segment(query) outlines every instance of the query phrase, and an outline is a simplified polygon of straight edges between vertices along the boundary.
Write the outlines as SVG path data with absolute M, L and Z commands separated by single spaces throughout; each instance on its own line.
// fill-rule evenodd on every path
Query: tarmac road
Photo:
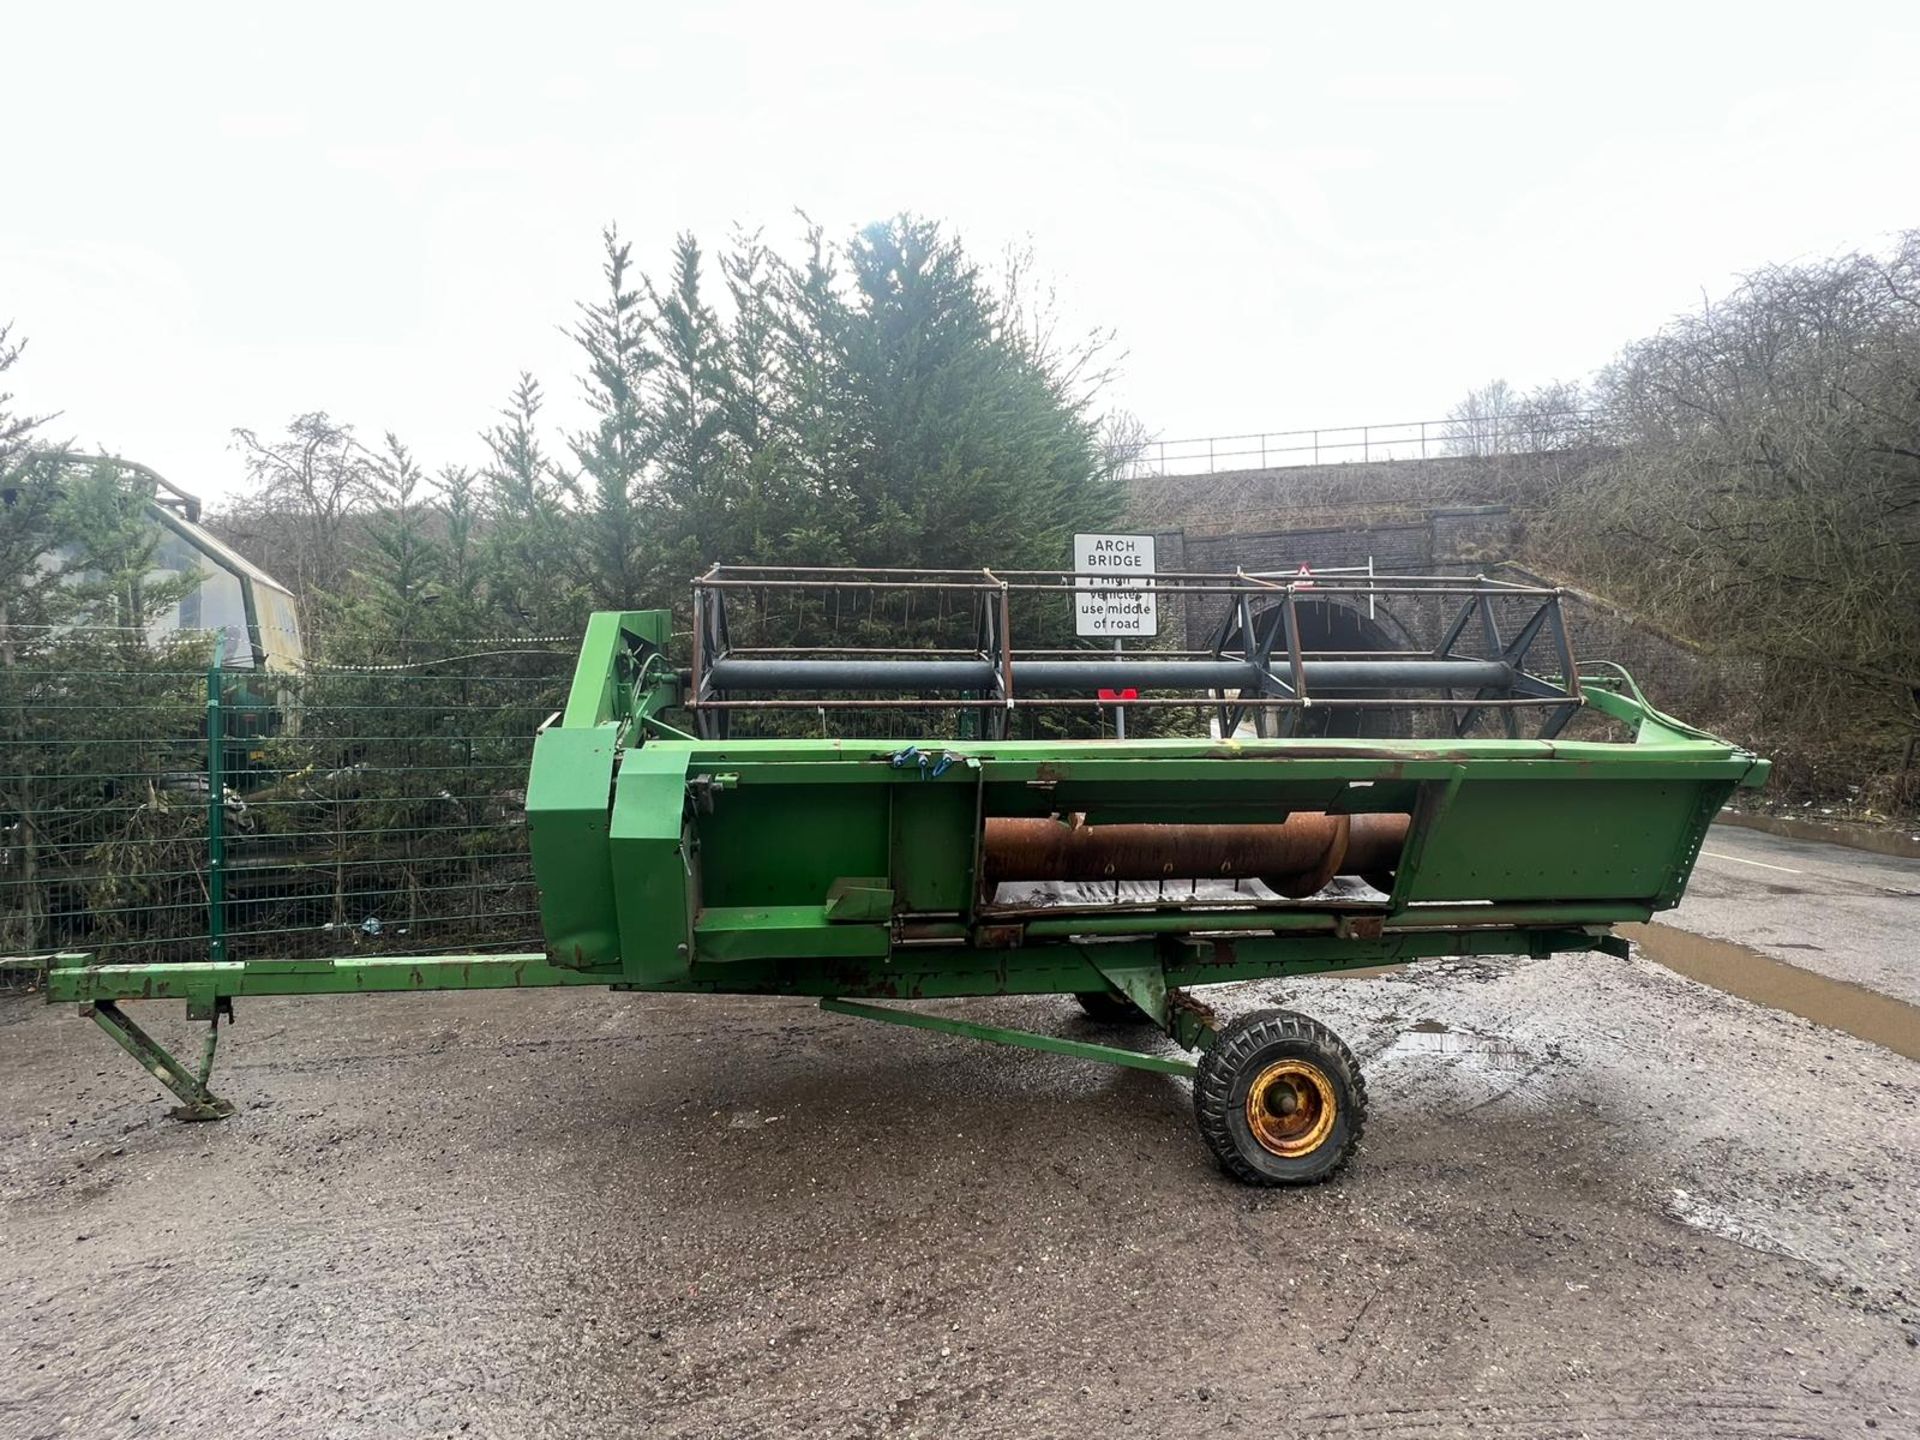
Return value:
M 1853 1037 L 1701 986 L 1648 961 L 1590 955 L 1208 991 L 1227 1012 L 1284 1001 L 1332 1023 L 1362 1056 L 1374 1103 L 1363 1151 L 1342 1178 L 1309 1192 L 1250 1192 L 1210 1168 L 1182 1082 L 831 1017 L 796 1001 L 561 992 L 246 1002 L 222 1050 L 223 1089 L 242 1111 L 219 1126 L 170 1123 L 150 1082 L 85 1021 L 16 996 L 0 1007 L 0 1436 L 576 1436 L 975 1435 L 1920 1436 L 1920 1065 Z M 1754 882 L 1707 861 L 1685 923 L 1720 923 L 1752 943 L 1794 942 L 1803 907 L 1820 963 L 1903 981 L 1876 934 L 1880 903 L 1837 891 L 1884 862 L 1846 852 L 1811 856 L 1814 892 L 1771 911 L 1715 888 Z M 936 1008 L 1118 1041 L 1059 1001 L 997 1001 Z M 1809 859 L 1716 830 L 1709 851 Z
M 1889 857 L 1812 841 L 1796 840 L 1729 826 L 1715 826 L 1704 845 L 1682 905 L 1661 919 L 1703 935 L 1735 941 L 1791 964 L 1920 1005 L 1920 860 Z

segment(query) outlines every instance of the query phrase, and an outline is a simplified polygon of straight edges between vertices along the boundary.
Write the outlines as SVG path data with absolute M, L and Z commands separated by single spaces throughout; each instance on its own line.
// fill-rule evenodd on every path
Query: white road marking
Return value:
M 1806 871 L 1752 860 L 1719 852 L 1703 850 L 1699 854 L 1712 858 L 1726 860 L 1790 874 L 1806 874 Z

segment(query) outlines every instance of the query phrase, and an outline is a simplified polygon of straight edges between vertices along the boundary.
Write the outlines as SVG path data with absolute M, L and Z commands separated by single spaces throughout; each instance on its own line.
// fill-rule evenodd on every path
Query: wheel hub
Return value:
M 1322 1070 L 1306 1060 L 1290 1058 L 1274 1062 L 1263 1069 L 1248 1089 L 1245 1111 L 1248 1127 L 1257 1141 L 1269 1152 L 1292 1159 L 1312 1153 L 1329 1138 L 1337 1119 L 1338 1103 L 1332 1081 Z

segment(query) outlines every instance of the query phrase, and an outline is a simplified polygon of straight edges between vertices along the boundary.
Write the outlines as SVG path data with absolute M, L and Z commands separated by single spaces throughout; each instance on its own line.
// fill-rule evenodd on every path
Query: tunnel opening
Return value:
M 1405 626 L 1373 597 L 1334 595 L 1297 595 L 1294 602 L 1302 652 L 1326 658 L 1366 658 L 1390 654 L 1426 654 L 1428 649 L 1417 644 Z M 1412 735 L 1411 712 L 1405 707 L 1346 705 L 1289 712 L 1293 717 L 1292 735 L 1322 738 L 1406 738 Z M 1271 643 L 1274 673 L 1286 675 L 1286 646 L 1282 629 L 1283 608 L 1277 604 L 1254 616 L 1255 633 L 1261 645 Z M 1321 689 L 1314 692 L 1316 698 L 1349 700 L 1382 698 L 1383 692 Z M 1280 711 L 1265 722 L 1269 734 L 1280 733 Z

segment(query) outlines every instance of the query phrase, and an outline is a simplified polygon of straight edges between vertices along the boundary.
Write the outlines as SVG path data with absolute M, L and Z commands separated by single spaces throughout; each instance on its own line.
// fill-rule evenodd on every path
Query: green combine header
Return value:
M 1711 819 L 1736 787 L 1763 784 L 1768 762 L 1655 711 L 1622 672 L 1575 666 L 1556 591 L 1461 577 L 1282 579 L 1244 575 L 1158 575 L 1157 600 L 1212 637 L 1204 650 L 1017 649 L 1012 624 L 1090 587 L 1070 574 L 714 568 L 695 583 L 690 664 L 674 658 L 669 611 L 593 616 L 566 705 L 537 735 L 526 803 L 547 948 L 541 953 L 121 966 L 68 957 L 49 972 L 49 999 L 79 1004 L 181 1100 L 181 1118 L 214 1118 L 230 1108 L 209 1089 L 214 1037 L 237 997 L 576 985 L 628 990 L 814 996 L 827 1011 L 1191 1077 L 1200 1132 L 1229 1174 L 1258 1185 L 1325 1179 L 1348 1159 L 1365 1123 L 1365 1084 L 1346 1045 L 1308 1016 L 1268 1009 L 1224 1021 L 1192 993 L 1207 985 L 1454 957 L 1625 950 L 1610 928 L 1677 904 Z M 1146 1050 L 996 1027 L 912 1008 L 913 1001 L 1010 994 L 1074 996 L 1094 1018 L 1157 1030 L 1174 1044 Z M 210 1026 L 202 1065 L 191 1070 L 135 1026 L 122 1001 L 177 998 Z M 973 644 L 872 643 L 883 593 L 967 626 Z M 735 645 L 733 634 L 783 600 L 812 625 L 807 645 Z M 1120 740 L 1097 733 L 1123 695 L 1137 728 L 1200 731 Z M 818 639 L 845 618 L 855 644 Z

